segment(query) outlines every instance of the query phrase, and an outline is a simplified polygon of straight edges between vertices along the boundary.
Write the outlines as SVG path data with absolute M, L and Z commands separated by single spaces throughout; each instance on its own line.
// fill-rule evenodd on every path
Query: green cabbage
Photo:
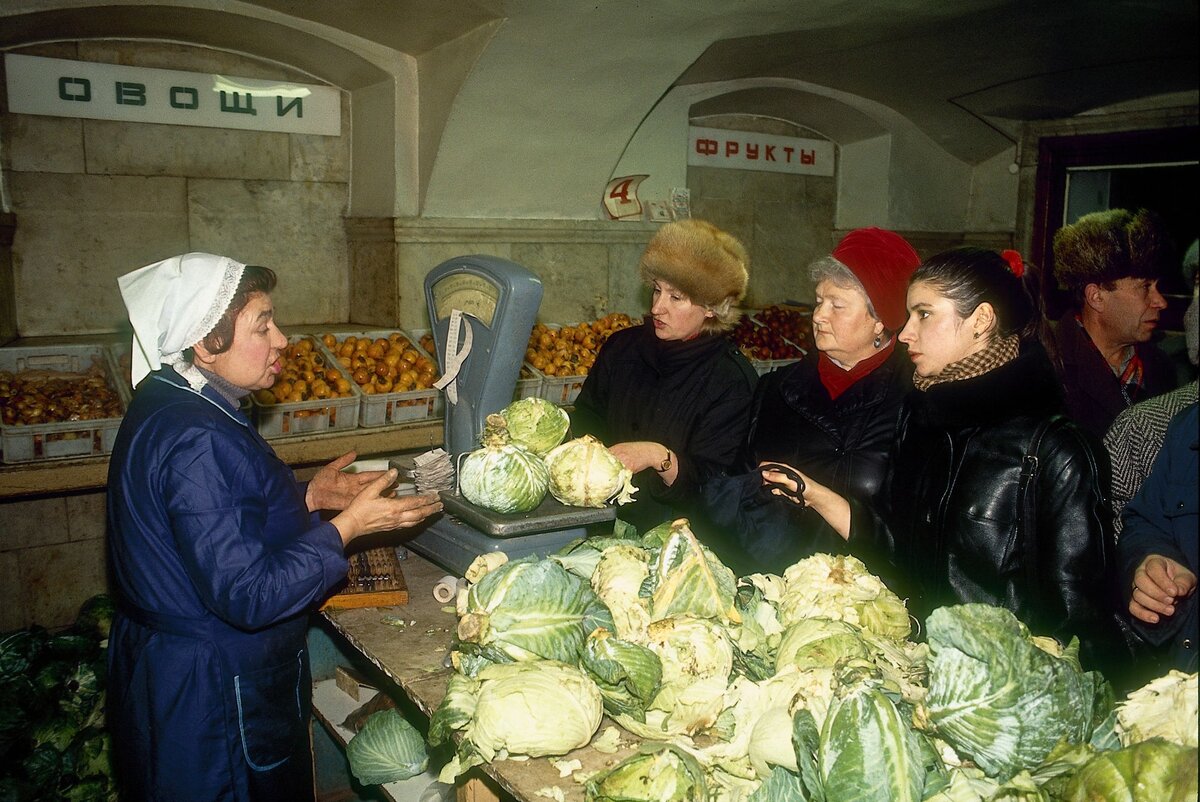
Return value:
M 864 630 L 897 640 L 905 640 L 911 633 L 911 624 L 904 602 L 884 585 L 880 579 L 869 572 L 861 561 L 851 556 L 817 554 L 796 562 L 783 573 L 785 587 L 779 602 L 780 620 L 786 626 L 802 619 L 815 617 L 844 620 Z
M 708 790 L 703 771 L 698 763 L 684 751 L 668 746 L 648 746 L 647 751 L 627 758 L 608 771 L 588 781 L 585 792 L 587 802 L 707 802 Z
M 1122 745 L 1126 746 L 1155 737 L 1160 737 L 1184 746 L 1197 747 L 1198 710 L 1197 673 L 1187 674 L 1173 669 L 1167 674 L 1134 691 L 1116 709 L 1116 731 Z
M 869 652 L 856 627 L 842 621 L 819 618 L 802 619 L 787 628 L 782 635 L 776 658 L 776 668 L 792 664 L 803 670 L 811 668 L 832 668 L 839 660 L 850 658 L 865 659 L 869 657 Z
M 581 660 L 582 667 L 597 684 L 604 699 L 605 710 L 614 715 L 623 714 L 640 721 L 645 721 L 645 710 L 658 691 L 662 675 L 661 662 L 657 654 L 646 647 L 615 637 L 604 628 L 598 628 L 590 634 L 585 644 Z
M 453 695 L 448 694 L 431 719 L 431 736 L 444 740 L 452 730 L 463 734 L 455 757 L 445 767 L 439 777 L 442 782 L 449 782 L 472 766 L 500 757 L 523 755 L 532 757 L 561 755 L 587 744 L 598 729 L 603 713 L 601 694 L 595 683 L 574 666 L 547 660 L 532 660 L 527 662 L 488 666 L 480 671 L 475 681 L 459 682 Z
M 568 415 L 563 409 L 549 401 L 538 397 L 529 397 L 514 401 L 499 413 L 503 418 L 506 424 L 510 442 L 523 447 L 542 457 L 562 442 L 569 428 L 570 423 Z
M 502 418 L 498 415 L 489 415 L 482 448 L 465 455 L 458 468 L 459 487 L 463 496 L 473 503 L 488 509 L 505 514 L 530 511 L 538 506 L 545 497 L 549 483 L 549 476 L 546 465 L 537 455 L 522 447 L 508 442 Z
M 822 729 L 819 756 L 821 778 L 827 802 L 920 802 L 925 779 L 924 757 L 919 735 L 913 731 L 895 704 L 879 689 L 868 683 L 862 683 L 834 701 L 830 708 Z
M 1060 740 L 1078 744 L 1087 742 L 1092 731 L 1096 679 L 1083 673 L 1070 656 L 1056 657 L 1034 643 L 1027 628 L 1008 610 L 983 604 L 967 604 L 936 609 L 926 621 L 931 654 L 929 687 L 925 704 L 935 733 L 977 764 L 990 776 L 1004 782 L 1025 768 L 1041 763 Z
M 677 614 L 711 618 L 722 623 L 740 623 L 741 617 L 734 604 L 737 589 L 735 576 L 711 551 L 698 542 L 684 518 L 671 522 L 669 531 L 650 570 L 649 579 L 651 620 L 657 620 Z
M 458 622 L 458 635 L 463 653 L 480 656 L 491 662 L 509 662 L 541 658 L 573 663 L 578 661 L 586 636 L 599 625 L 611 630 L 614 626 L 609 611 L 585 582 L 553 561 L 530 556 L 498 566 L 485 574 L 478 583 L 470 585 L 465 595 L 464 612 Z
M 601 552 L 591 576 L 591 586 L 612 613 L 616 636 L 635 643 L 645 643 L 650 619 L 649 602 L 640 593 L 649 573 L 649 557 L 646 551 L 632 544 L 617 542 Z
M 345 749 L 351 770 L 356 778 L 365 785 L 383 784 L 408 779 L 424 772 L 428 764 L 428 755 L 422 735 L 394 708 L 375 713 L 368 717 L 362 729 L 351 738 Z
M 658 655 L 662 665 L 662 684 L 650 708 L 667 714 L 665 718 L 655 719 L 647 716 L 647 724 L 657 724 L 664 732 L 693 733 L 712 725 L 723 706 L 723 695 L 728 685 L 733 659 L 732 647 L 723 628 L 710 620 L 688 616 L 675 616 L 653 622 L 649 628 L 649 648 Z
M 620 505 L 631 502 L 636 489 L 632 484 L 632 473 L 597 439 L 588 435 L 558 445 L 545 456 L 545 463 L 549 471 L 549 489 L 554 498 L 566 505 L 597 508 L 606 506 L 611 500 Z
M 1117 750 L 1098 754 L 1070 778 L 1062 798 L 1063 802 L 1091 802 L 1098 799 L 1107 802 L 1183 802 L 1197 799 L 1197 749 L 1156 738 Z

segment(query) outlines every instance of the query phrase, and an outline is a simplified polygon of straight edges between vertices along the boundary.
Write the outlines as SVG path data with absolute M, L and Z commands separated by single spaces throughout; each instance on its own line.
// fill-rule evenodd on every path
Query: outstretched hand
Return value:
M 398 475 L 393 469 L 385 472 L 377 472 L 377 477 L 363 488 L 343 511 L 333 518 L 332 522 L 341 535 L 344 546 L 356 537 L 372 533 L 413 527 L 442 510 L 442 502 L 437 494 L 429 494 L 394 497 L 384 494 Z
M 343 471 L 358 457 L 355 451 L 349 451 L 318 470 L 309 483 L 306 492 L 306 504 L 310 512 L 321 510 L 343 511 L 363 489 L 384 474 L 384 471 L 369 471 L 350 473 Z
M 1178 562 L 1162 555 L 1152 554 L 1145 558 L 1134 573 L 1132 593 L 1129 604 L 1129 612 L 1135 618 L 1148 624 L 1157 624 L 1163 616 L 1169 617 L 1175 614 L 1177 602 L 1194 594 L 1197 584 L 1197 575 Z

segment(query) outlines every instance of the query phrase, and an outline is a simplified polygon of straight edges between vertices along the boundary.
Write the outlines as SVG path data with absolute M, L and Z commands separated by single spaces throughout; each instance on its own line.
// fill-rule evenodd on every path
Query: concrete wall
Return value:
M 275 299 L 282 323 L 319 323 L 349 319 L 348 255 L 342 219 L 349 200 L 349 107 L 344 101 L 342 136 L 331 137 L 46 117 L 8 113 L 6 101 L 0 114 L 7 194 L 15 221 L 12 250 L 12 276 L 16 334 L 24 337 L 111 332 L 122 326 L 126 316 L 114 282 L 118 275 L 162 258 L 191 250 L 212 251 L 274 268 L 282 276 Z M 279 67 L 226 53 L 174 45 L 99 41 L 29 48 L 22 52 L 53 57 L 227 74 L 243 77 L 311 82 L 312 78 Z

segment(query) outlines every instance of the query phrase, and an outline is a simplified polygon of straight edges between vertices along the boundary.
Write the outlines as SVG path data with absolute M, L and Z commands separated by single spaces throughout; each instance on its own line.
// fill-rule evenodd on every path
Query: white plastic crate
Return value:
M 440 417 L 443 413 L 444 402 L 440 391 L 430 388 L 409 391 L 367 394 L 359 391 L 361 411 L 358 425 L 365 427 L 377 427 L 396 423 Z M 399 333 L 418 351 L 427 357 L 437 366 L 436 358 L 420 345 L 419 339 L 422 332 L 418 331 L 408 332 L 401 329 L 380 330 L 334 331 L 330 332 L 340 342 L 349 336 L 388 339 L 389 335 Z M 336 362 L 336 353 L 326 348 L 326 353 Z
M 361 393 L 343 369 L 321 344 L 318 338 L 308 335 L 297 335 L 289 338 L 289 343 L 295 343 L 304 338 L 313 339 L 316 350 L 328 366 L 336 370 L 350 382 L 351 395 L 344 397 L 264 404 L 252 395 L 253 419 L 260 434 L 267 439 L 280 438 L 335 431 L 351 430 L 357 428 L 359 420 Z
M 0 425 L 0 447 L 3 463 L 16 463 L 106 455 L 111 453 L 122 418 L 118 416 L 110 418 L 30 424 Z M 69 373 L 86 373 L 95 366 L 101 369 L 108 386 L 119 398 L 123 414 L 130 397 L 121 391 L 121 383 L 117 380 L 104 345 L 15 347 L 0 348 L 0 370 L 16 374 L 33 369 Z
M 524 398 L 541 396 L 543 376 L 527 362 L 522 365 L 521 372 L 527 372 L 534 375 L 527 377 L 522 377 L 519 372 L 514 389 L 513 400 L 519 400 Z

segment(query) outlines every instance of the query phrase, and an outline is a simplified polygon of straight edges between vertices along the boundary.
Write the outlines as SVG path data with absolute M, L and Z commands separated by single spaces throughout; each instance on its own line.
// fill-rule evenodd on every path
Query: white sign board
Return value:
M 722 129 L 690 127 L 687 165 L 825 176 L 834 175 L 834 145 L 831 141 L 796 138 Z
M 336 136 L 341 134 L 341 90 L 326 86 L 267 81 L 219 75 L 8 54 L 4 56 L 10 112 L 41 115 Z

